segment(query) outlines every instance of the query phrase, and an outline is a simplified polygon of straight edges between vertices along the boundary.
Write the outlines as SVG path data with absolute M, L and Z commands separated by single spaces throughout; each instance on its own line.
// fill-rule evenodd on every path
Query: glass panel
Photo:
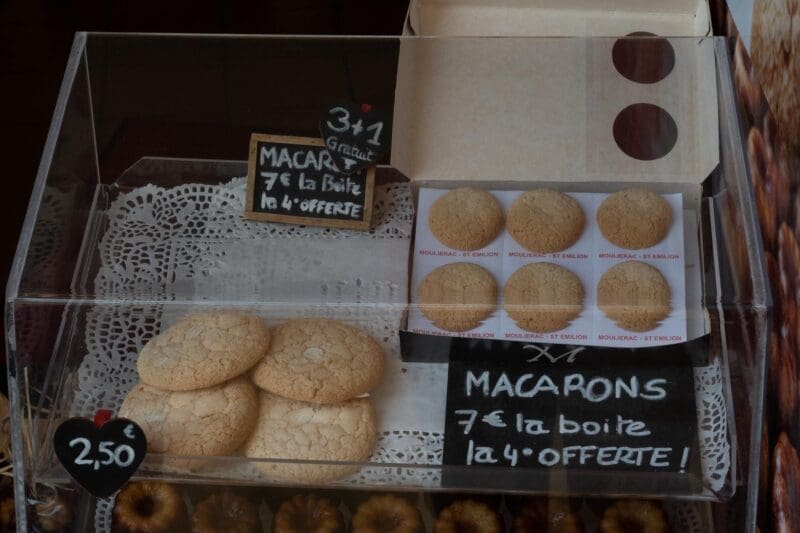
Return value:
M 676 68 L 650 84 L 634 80 L 642 72 L 616 66 L 622 77 L 601 71 L 612 64 L 596 59 L 617 42 L 611 39 L 463 39 L 168 36 L 89 34 L 78 39 L 45 154 L 7 298 L 11 399 L 14 407 L 17 459 L 37 482 L 63 484 L 70 479 L 52 452 L 52 432 L 68 416 L 92 416 L 100 407 L 116 411 L 138 378 L 136 360 L 146 342 L 182 317 L 200 310 L 248 310 L 274 326 L 292 317 L 338 318 L 371 335 L 387 356 L 383 380 L 370 397 L 380 415 L 377 447 L 368 461 L 345 464 L 293 459 L 249 459 L 240 454 L 202 458 L 151 452 L 138 477 L 193 483 L 260 485 L 316 485 L 320 482 L 271 478 L 260 472 L 290 469 L 345 472 L 330 483 L 337 488 L 374 487 L 437 492 L 452 489 L 474 490 L 475 467 L 443 465 L 448 363 L 402 361 L 398 334 L 418 307 L 413 279 L 415 207 L 422 197 L 419 186 L 451 188 L 465 182 L 503 194 L 544 184 L 572 193 L 612 192 L 623 185 L 648 187 L 662 194 L 678 192 L 693 210 L 698 259 L 697 313 L 700 330 L 685 335 L 685 341 L 711 331 L 705 364 L 691 370 L 698 400 L 697 436 L 701 463 L 675 488 L 666 474 L 586 471 L 580 489 L 561 471 L 506 465 L 514 449 L 490 469 L 485 492 L 665 496 L 729 503 L 701 504 L 704 513 L 714 508 L 716 530 L 753 529 L 759 459 L 769 302 L 752 199 L 743 161 L 724 40 L 709 40 L 711 56 L 696 39 L 671 39 Z M 413 184 L 384 157 L 377 171 L 374 225 L 369 232 L 260 223 L 242 220 L 249 135 L 254 132 L 319 137 L 319 121 L 325 106 L 344 99 L 372 105 L 394 115 L 396 131 L 407 133 L 426 125 L 390 157 L 415 175 Z M 451 154 L 482 140 L 471 130 L 443 140 L 425 135 L 448 127 L 430 120 L 428 102 L 445 87 L 457 102 L 487 82 L 507 82 L 506 91 L 486 96 L 480 107 L 506 114 L 533 89 L 514 80 L 533 77 L 545 92 L 563 75 L 557 70 L 520 70 L 514 60 L 530 57 L 533 64 L 552 49 L 582 58 L 583 85 L 565 86 L 562 97 L 580 96 L 579 110 L 554 109 L 541 118 L 578 115 L 580 122 L 545 132 L 531 118 L 542 109 L 520 104 L 514 127 L 528 135 L 517 142 L 498 129 L 481 152 Z M 692 102 L 667 82 L 687 59 L 698 62 L 692 71 L 699 81 L 715 67 L 716 80 L 686 86 L 690 96 L 716 103 L 712 121 L 693 121 L 691 131 L 718 152 L 693 154 L 682 161 L 663 156 L 657 185 L 638 173 L 647 158 L 686 148 L 683 116 L 692 116 Z M 675 115 L 676 137 L 667 118 L 658 118 L 653 144 L 631 147 L 612 132 L 650 112 L 636 107 L 620 120 L 608 102 L 629 97 L 617 84 L 628 84 L 631 102 L 656 101 Z M 545 145 L 570 156 L 530 167 L 530 175 L 488 174 L 484 166 L 504 154 L 524 159 Z M 453 70 L 446 59 L 465 50 L 481 51 L 482 59 Z M 579 132 L 609 130 L 608 139 L 574 138 L 559 142 L 572 128 Z M 397 81 L 398 69 L 405 76 L 428 74 L 427 85 Z M 470 124 L 470 118 L 451 115 L 452 125 Z M 709 161 L 708 177 L 691 174 Z M 407 64 L 409 50 L 427 52 Z M 446 73 L 467 81 L 453 87 Z M 674 182 L 664 177 L 676 168 Z

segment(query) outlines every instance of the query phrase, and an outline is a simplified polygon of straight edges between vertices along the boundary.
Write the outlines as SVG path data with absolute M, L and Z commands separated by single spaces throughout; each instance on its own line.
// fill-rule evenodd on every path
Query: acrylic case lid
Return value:
M 497 1 L 475 0 L 411 0 L 404 35 L 470 36 L 491 35 L 514 36 L 614 36 L 625 35 L 634 31 L 644 31 L 660 35 L 703 36 L 712 34 L 709 7 L 706 0 L 679 0 L 659 3 L 643 0 L 503 0 Z

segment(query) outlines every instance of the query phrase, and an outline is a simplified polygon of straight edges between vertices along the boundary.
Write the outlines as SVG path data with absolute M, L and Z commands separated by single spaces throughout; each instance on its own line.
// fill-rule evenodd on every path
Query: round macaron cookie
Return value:
M 286 398 L 317 403 L 336 403 L 367 393 L 378 384 L 383 374 L 385 364 L 383 349 L 372 337 L 356 328 L 335 320 L 311 318 L 288 320 L 273 329 L 270 349 L 251 371 L 252 380 L 260 388 Z
M 469 263 L 451 263 L 439 267 L 428 273 L 419 286 L 418 295 L 421 312 L 438 328 L 449 331 L 466 331 L 476 328 L 495 310 L 498 290 L 496 281 L 492 274 L 477 264 Z
M 149 452 L 193 456 L 211 456 L 228 455 L 239 447 L 249 435 L 256 423 L 258 403 L 256 389 L 244 376 L 225 383 L 204 389 L 189 391 L 163 391 L 138 382 L 128 394 L 119 409 L 119 417 L 135 421 L 147 435 Z
M 323 483 L 347 476 L 355 469 L 348 465 L 303 464 L 304 461 L 365 462 L 372 453 L 376 443 L 377 423 L 374 410 L 369 400 L 364 398 L 333 404 L 316 404 L 287 399 L 262 391 L 259 398 L 258 421 L 254 430 L 244 445 L 244 454 L 250 458 L 297 460 L 297 462 L 254 462 L 255 466 L 272 480 L 308 483 Z
M 156 388 L 173 391 L 186 391 L 209 387 L 225 382 L 246 372 L 263 357 L 269 347 L 270 339 L 269 331 L 263 321 L 258 317 L 243 313 L 222 311 L 187 315 L 152 339 L 144 346 L 137 361 L 137 369 L 142 382 Z
M 508 232 L 517 243 L 530 252 L 537 253 L 553 253 L 567 249 L 578 241 L 584 231 L 585 223 L 585 215 L 579 203 L 571 196 L 551 189 L 542 188 L 527 191 L 519 196 L 512 204 L 509 210 L 507 222 Z
M 544 262 L 525 265 L 511 275 L 504 288 L 504 309 L 520 328 L 528 331 L 542 333 L 556 331 L 566 327 L 582 312 L 585 293 L 584 288 L 579 278 L 571 271 L 559 265 Z
M 614 266 L 605 272 L 601 277 L 597 287 L 597 304 L 607 317 L 623 329 L 635 332 L 649 331 L 656 328 L 671 312 L 671 291 L 667 281 L 658 269 L 646 263 L 635 261 L 625 261 Z
M 450 248 L 465 251 L 476 250 L 486 246 L 496 239 L 502 230 L 504 222 L 504 216 L 500 204 L 490 192 L 472 187 L 452 189 L 439 197 L 431 206 L 428 215 L 428 223 L 430 231 L 441 243 Z
M 600 206 L 596 215 L 598 226 L 603 236 L 610 242 L 619 247 L 627 249 L 640 249 L 652 247 L 662 241 L 667 235 L 671 227 L 673 218 L 672 209 L 668 202 L 661 196 L 645 189 L 632 188 L 617 192 L 607 197 Z

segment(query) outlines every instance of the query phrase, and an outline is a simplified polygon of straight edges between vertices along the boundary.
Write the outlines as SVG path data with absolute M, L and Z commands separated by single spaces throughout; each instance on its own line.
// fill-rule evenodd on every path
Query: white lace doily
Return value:
M 408 254 L 413 218 L 413 204 L 407 183 L 376 187 L 375 226 L 369 232 L 252 222 L 242 219 L 245 180 L 238 178 L 221 185 L 187 184 L 168 189 L 150 185 L 120 194 L 108 209 L 108 227 L 99 244 L 99 269 L 95 279 L 95 292 L 101 302 L 85 312 L 85 356 L 79 368 L 71 416 L 90 416 L 100 408 L 116 410 L 137 379 L 135 361 L 144 343 L 201 300 L 205 306 L 243 306 L 271 321 L 297 316 L 332 316 L 355 324 L 383 343 L 389 362 L 382 386 L 371 394 L 380 418 L 379 443 L 370 463 L 344 482 L 355 485 L 404 485 L 420 487 L 439 487 L 442 457 L 447 365 L 402 363 L 399 356 L 398 331 L 406 304 Z M 721 365 L 717 362 L 695 372 L 703 474 L 707 492 L 717 492 L 725 486 L 730 468 L 730 448 Z M 415 469 L 400 465 L 422 465 Z M 401 390 L 403 402 L 396 401 Z M 162 303 L 145 305 L 141 301 Z

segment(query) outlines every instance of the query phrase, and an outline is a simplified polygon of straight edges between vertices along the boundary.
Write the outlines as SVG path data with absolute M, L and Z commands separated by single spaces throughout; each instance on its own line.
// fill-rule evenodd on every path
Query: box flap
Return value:
M 497 1 L 475 0 L 412 0 L 409 8 L 407 30 L 415 35 L 489 36 L 619 36 L 638 31 L 644 31 L 664 36 L 702 36 L 711 34 L 710 11 L 706 0 L 673 0 L 666 2 L 654 2 L 650 0 L 503 0 Z
M 716 89 L 713 43 L 711 39 L 668 39 L 669 45 L 674 52 L 674 66 L 663 79 L 654 83 L 638 83 L 622 76 L 611 59 L 617 39 L 475 38 L 432 39 L 408 38 L 401 43 L 393 127 L 392 165 L 414 180 L 458 180 L 607 181 L 701 183 L 711 172 L 719 160 Z M 624 152 L 618 140 L 626 136 L 642 145 L 645 152 L 662 149 L 670 143 L 660 138 L 641 143 L 649 138 L 627 118 L 623 110 L 640 104 L 660 108 L 669 116 L 640 124 L 645 130 L 652 125 L 669 131 L 669 121 L 674 122 L 675 138 L 665 156 L 646 160 L 636 150 Z

